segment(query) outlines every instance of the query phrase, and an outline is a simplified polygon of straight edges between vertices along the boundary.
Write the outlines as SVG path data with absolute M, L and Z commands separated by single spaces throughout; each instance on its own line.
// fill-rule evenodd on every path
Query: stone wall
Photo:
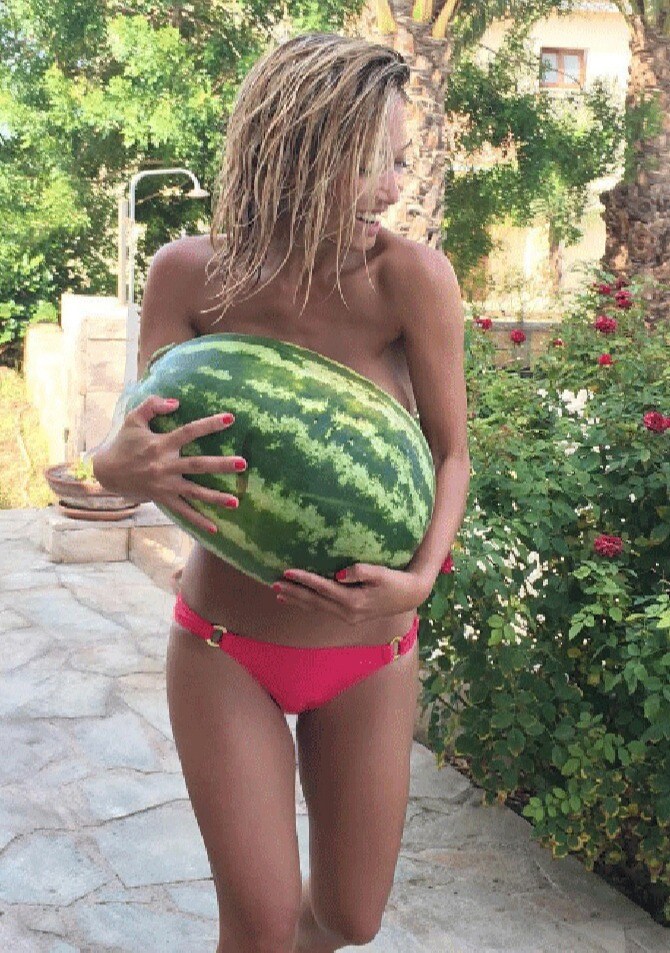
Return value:
M 66 460 L 74 460 L 83 452 L 92 450 L 104 440 L 109 431 L 116 402 L 123 390 L 126 370 L 126 348 L 128 307 L 119 303 L 117 298 L 64 294 L 61 303 L 61 323 L 64 337 L 63 354 L 67 377 L 66 406 Z
M 496 346 L 495 365 L 500 367 L 505 366 L 509 367 L 516 362 L 522 367 L 531 367 L 538 356 L 546 351 L 553 339 L 560 336 L 561 321 L 555 320 L 540 320 L 524 321 L 501 319 L 495 319 L 490 329 L 483 333 L 492 335 Z M 523 330 L 526 336 L 526 340 L 518 345 L 511 341 L 510 336 L 512 330 Z
M 137 362 L 127 359 L 128 307 L 119 303 L 116 297 L 63 294 L 61 301 L 61 325 L 33 325 L 27 331 L 24 349 L 24 372 L 30 401 L 36 407 L 40 421 L 49 438 L 49 464 L 76 460 L 81 453 L 92 450 L 104 440 L 109 431 L 116 403 L 130 374 L 136 374 Z M 131 330 L 135 344 L 137 335 Z
M 59 463 L 65 460 L 66 433 L 66 406 L 65 397 L 67 385 L 66 367 L 63 358 L 63 331 L 57 324 L 33 324 L 27 328 L 24 343 L 24 375 L 28 399 L 37 411 L 39 423 L 48 441 L 48 461 L 50 465 Z

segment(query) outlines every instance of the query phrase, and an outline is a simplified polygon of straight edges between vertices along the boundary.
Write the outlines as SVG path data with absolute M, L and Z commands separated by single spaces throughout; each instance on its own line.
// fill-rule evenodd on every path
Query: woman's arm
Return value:
M 403 281 L 398 281 L 396 302 L 400 305 L 405 353 L 422 429 L 432 452 L 436 471 L 436 497 L 433 515 L 425 536 L 406 569 L 422 579 L 426 596 L 430 594 L 441 567 L 451 548 L 462 522 L 466 508 L 470 477 L 470 462 L 467 439 L 467 401 L 464 371 L 464 314 L 457 279 L 448 258 L 439 250 L 417 245 L 411 249 L 411 259 L 400 273 Z
M 179 239 L 158 249 L 151 261 L 142 299 L 137 380 L 141 378 L 153 353 L 166 344 L 183 342 L 195 336 L 195 331 L 190 322 L 190 305 L 193 299 L 194 266 L 192 244 L 188 246 L 188 239 Z M 123 411 L 131 392 L 132 388 L 120 398 L 114 413 L 114 420 L 110 432 L 91 457 L 95 477 L 107 490 L 119 493 L 137 502 L 146 502 L 151 498 L 123 489 L 124 478 L 127 474 L 122 461 L 117 460 L 114 451 L 114 440 L 123 421 Z

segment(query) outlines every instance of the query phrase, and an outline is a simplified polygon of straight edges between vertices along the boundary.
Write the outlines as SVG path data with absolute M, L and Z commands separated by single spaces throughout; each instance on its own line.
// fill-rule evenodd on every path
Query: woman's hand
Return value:
M 167 434 L 156 434 L 149 428 L 149 422 L 155 415 L 175 412 L 176 405 L 157 395 L 152 395 L 128 413 L 111 443 L 103 445 L 93 456 L 94 475 L 103 487 L 130 498 L 152 500 L 179 514 L 196 527 L 213 532 L 217 529 L 211 520 L 189 505 L 188 498 L 200 500 L 216 506 L 224 506 L 231 503 L 238 504 L 237 498 L 233 495 L 205 487 L 185 478 L 184 474 L 237 472 L 236 462 L 246 463 L 243 458 L 231 456 L 180 456 L 180 450 L 183 445 L 230 426 L 235 421 L 231 414 L 227 421 L 222 413 L 189 422 Z
M 354 625 L 370 620 L 415 609 L 429 596 L 430 590 L 426 591 L 426 581 L 410 571 L 390 569 L 380 565 L 357 563 L 345 570 L 345 576 L 338 582 L 316 574 L 297 569 L 286 570 L 281 582 L 274 583 L 272 588 L 286 603 L 309 609 L 328 611 Z

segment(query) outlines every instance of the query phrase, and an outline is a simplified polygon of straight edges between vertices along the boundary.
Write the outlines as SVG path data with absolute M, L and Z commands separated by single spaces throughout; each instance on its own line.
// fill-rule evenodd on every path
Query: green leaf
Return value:
M 554 737 L 560 741 L 567 741 L 574 737 L 575 731 L 574 724 L 566 720 L 558 724 L 554 731 Z
M 512 725 L 515 716 L 511 710 L 502 710 L 494 713 L 491 719 L 491 724 L 493 728 L 500 729 L 504 729 Z
M 517 757 L 525 748 L 525 738 L 522 732 L 516 728 L 512 728 L 508 734 L 507 738 L 510 752 L 513 756 Z
M 661 705 L 661 696 L 658 694 L 652 694 L 645 699 L 644 706 L 644 715 L 649 721 L 653 721 L 659 713 Z
M 561 773 L 566 776 L 574 775 L 579 770 L 580 766 L 580 762 L 578 758 L 571 757 L 564 763 L 561 769 Z

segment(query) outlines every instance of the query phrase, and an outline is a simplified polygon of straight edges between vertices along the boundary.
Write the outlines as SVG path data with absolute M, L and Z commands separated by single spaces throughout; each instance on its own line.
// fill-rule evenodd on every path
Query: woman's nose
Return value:
M 399 197 L 399 191 L 398 184 L 402 175 L 394 171 L 382 176 L 379 184 L 381 193 L 386 196 L 385 203 L 389 205 L 397 202 Z

